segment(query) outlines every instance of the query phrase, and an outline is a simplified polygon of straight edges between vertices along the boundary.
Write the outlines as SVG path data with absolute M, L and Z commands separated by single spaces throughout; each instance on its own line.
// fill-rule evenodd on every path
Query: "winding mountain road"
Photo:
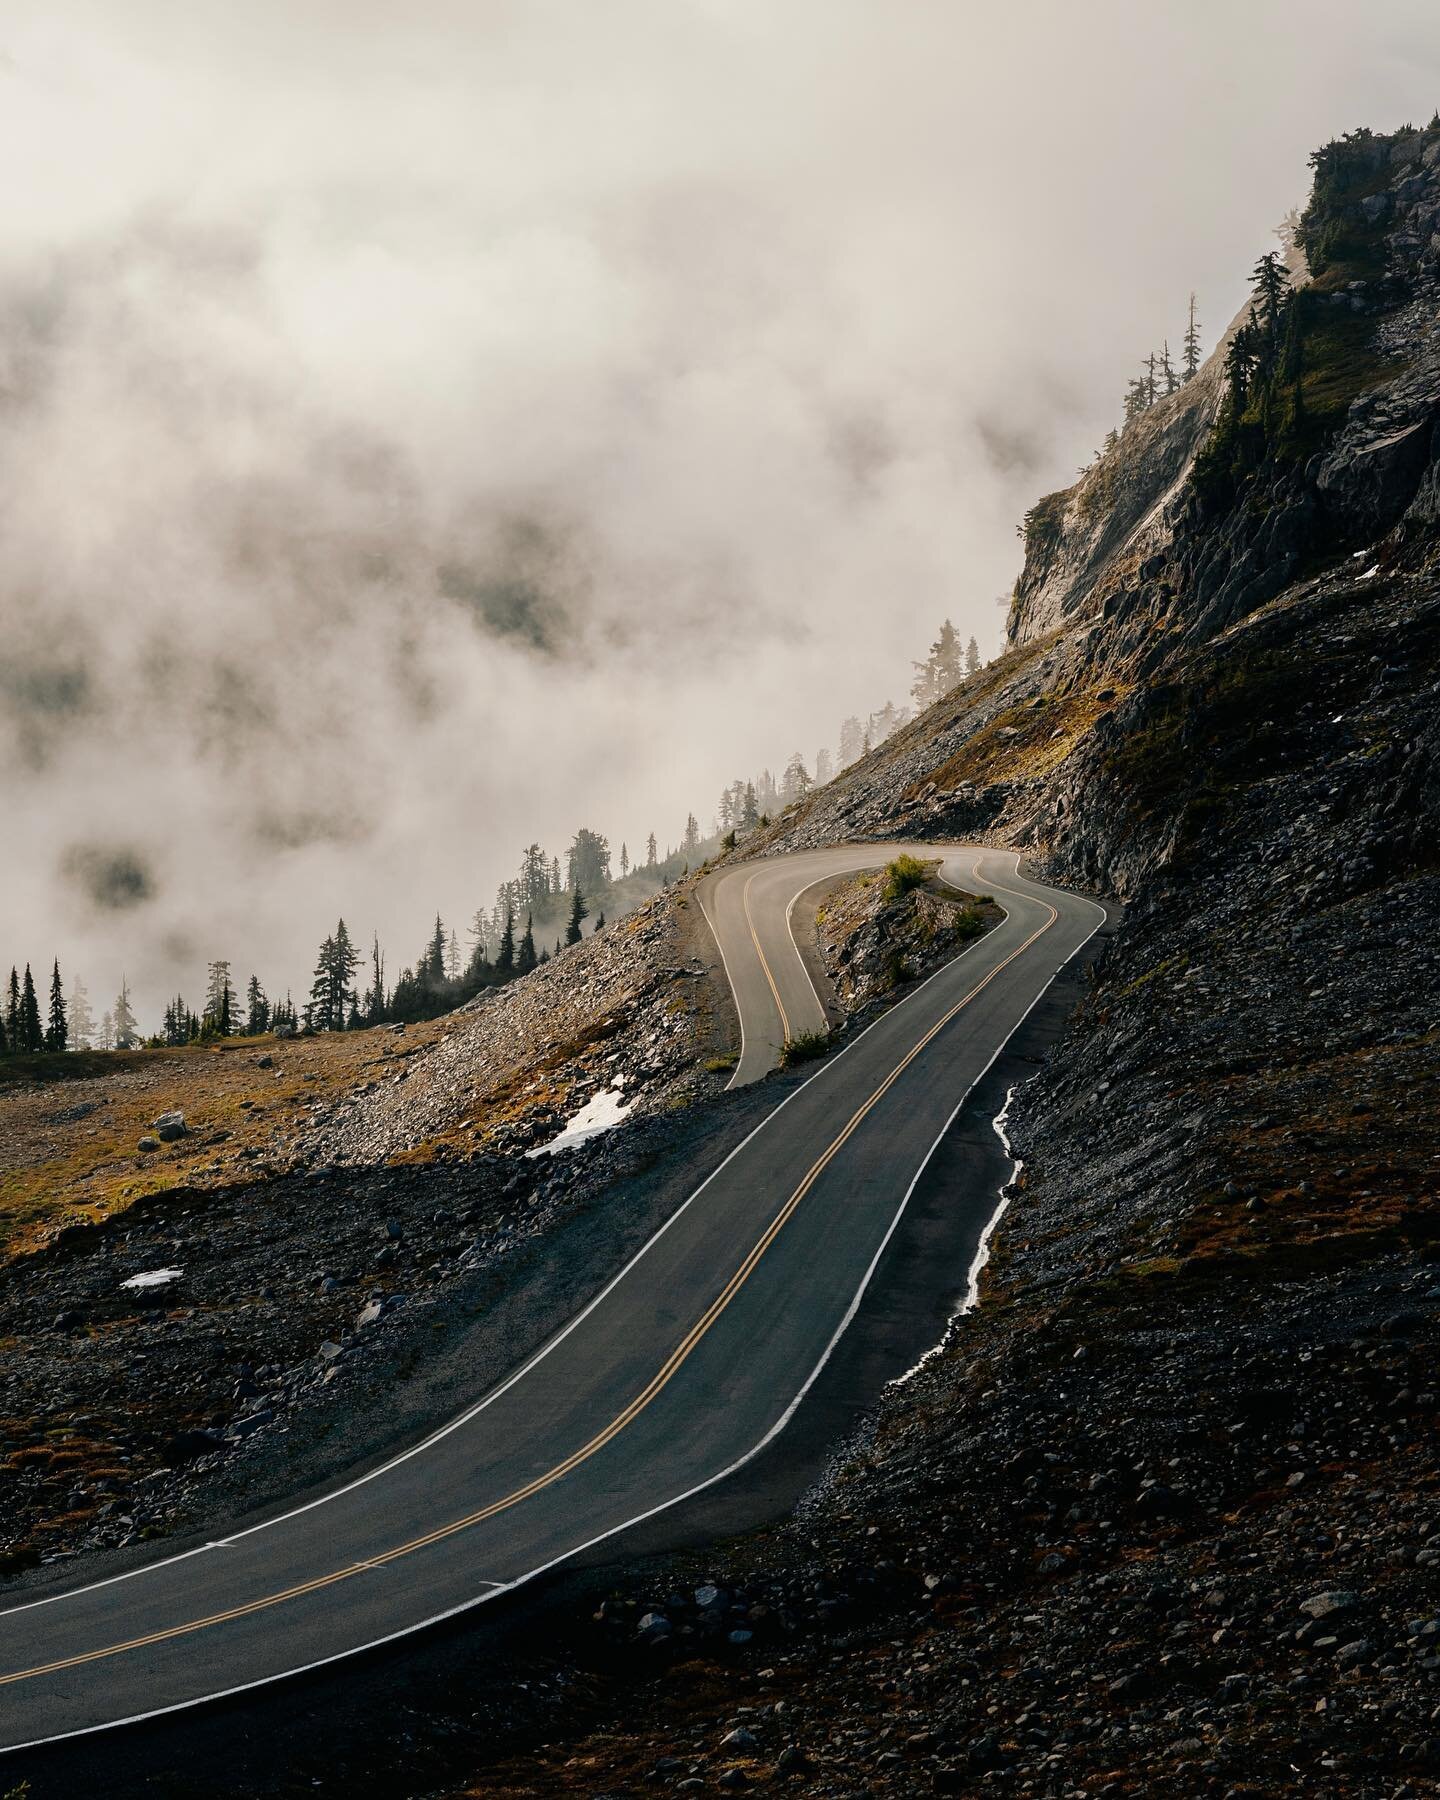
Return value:
M 608 1286 L 534 1357 L 449 1425 L 375 1470 L 294 1511 L 108 1580 L 63 1588 L 0 1611 L 0 1751 L 35 1745 L 230 1695 L 403 1636 L 487 1600 L 732 1473 L 784 1427 L 850 1320 L 921 1170 L 969 1091 L 1052 980 L 1104 920 L 1098 906 L 1022 879 L 1011 852 L 903 845 L 943 859 L 946 880 L 994 894 L 1008 913 L 1000 925 L 915 989 L 778 1104 Z M 734 1083 L 766 1074 L 786 1037 L 824 1027 L 824 1012 L 790 931 L 793 904 L 814 883 L 885 862 L 898 846 L 865 845 L 738 865 L 706 880 L 701 890 L 739 1011 L 744 1043 Z

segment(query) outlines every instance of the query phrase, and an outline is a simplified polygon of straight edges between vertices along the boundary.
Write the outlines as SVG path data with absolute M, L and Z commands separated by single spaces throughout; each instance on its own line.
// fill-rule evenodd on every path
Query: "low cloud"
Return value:
M 864 0 L 653 0 L 291 5 L 56 0 L 0 27 L 0 151 L 17 176 L 0 195 L 0 771 L 8 816 L 4 957 L 76 965 L 100 995 L 128 973 L 148 1020 L 176 987 L 195 997 L 207 955 L 297 989 L 336 914 L 407 961 L 437 907 L 462 926 L 534 837 L 555 850 L 583 823 L 637 846 L 652 828 L 664 844 L 735 775 L 835 741 L 841 717 L 897 699 L 942 616 L 993 651 L 1016 561 L 1015 518 L 1090 456 L 1140 356 L 1180 326 L 1190 288 L 1210 322 L 1229 317 L 1271 226 L 1301 194 L 1307 150 L 1339 128 L 1431 110 L 1440 26 L 1418 6 L 1265 3 L 1162 16 L 1151 6 L 887 7 Z

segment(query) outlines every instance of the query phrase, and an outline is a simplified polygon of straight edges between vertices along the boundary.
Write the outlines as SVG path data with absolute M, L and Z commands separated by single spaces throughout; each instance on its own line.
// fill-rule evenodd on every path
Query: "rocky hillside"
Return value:
M 1144 415 L 1076 486 L 1032 509 L 1005 655 L 733 854 L 747 856 L 862 838 L 965 836 L 1022 848 L 1034 870 L 1126 903 L 1086 998 L 1043 1070 L 1012 1097 L 1005 1126 L 1021 1163 L 973 1309 L 910 1379 L 889 1391 L 793 1520 L 760 1536 L 588 1577 L 565 1620 L 552 1614 L 519 1682 L 454 1680 L 305 1770 L 315 1789 L 500 1795 L 702 1793 L 1401 1796 L 1440 1792 L 1440 1038 L 1440 129 L 1354 135 L 1322 151 L 1290 264 L 1302 277 L 1274 384 L 1236 405 L 1227 342 L 1191 384 Z M 0 1288 L 0 1328 L 38 1374 L 6 1373 L 4 1444 L 22 1558 L 127 1541 L 251 1501 L 286 1472 L 378 1450 L 358 1433 L 408 1395 L 430 1331 L 454 1318 L 448 1379 L 412 1404 L 416 1422 L 536 1339 L 768 1102 L 764 1091 L 721 1100 L 725 1015 L 683 887 L 620 931 L 435 1030 L 412 1059 L 374 1042 L 365 1081 L 287 1096 L 290 1172 L 245 1192 L 180 1191 L 68 1230 Z M 816 945 L 844 1006 L 875 1006 L 963 930 L 954 902 L 918 891 L 901 907 L 856 883 L 829 898 Z M 561 1168 L 523 1154 L 623 1073 L 639 1119 Z M 187 1269 L 183 1308 L 118 1306 L 118 1276 L 171 1259 Z M 178 1367 L 177 1400 L 148 1371 Z
M 972 835 L 1024 848 L 1039 871 L 1126 900 L 1124 920 L 1071 1029 L 1040 1076 L 1015 1096 L 1007 1126 L 1023 1163 L 974 1311 L 913 1379 L 893 1390 L 791 1527 L 620 1582 L 592 1625 L 595 1663 L 634 1658 L 595 1731 L 485 1771 L 486 1794 L 746 1790 L 825 1795 L 951 1793 L 1408 1795 L 1440 1791 L 1440 1087 L 1440 538 L 1440 129 L 1349 137 L 1321 152 L 1292 267 L 1310 271 L 1299 293 L 1286 416 L 1231 418 L 1222 349 L 1192 385 L 1145 416 L 1080 484 L 1032 511 L 1006 655 L 769 829 L 759 852 L 866 836 Z

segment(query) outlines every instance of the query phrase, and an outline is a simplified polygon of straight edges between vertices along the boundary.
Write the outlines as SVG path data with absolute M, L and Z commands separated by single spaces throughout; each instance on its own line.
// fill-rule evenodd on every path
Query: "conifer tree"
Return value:
M 114 1048 L 114 1027 L 111 1013 L 107 1010 L 103 1013 L 99 1033 L 99 1048 L 108 1051 Z
M 12 1053 L 18 1053 L 22 1048 L 21 1007 L 21 990 L 17 968 L 13 964 L 10 973 L 5 1005 L 5 1028 Z
M 687 818 L 682 847 L 687 854 L 693 854 L 698 848 L 700 841 L 700 835 L 697 820 L 692 812 L 687 814 Z
M 496 973 L 503 979 L 509 979 L 515 972 L 514 914 L 507 906 L 495 962 Z
M 9 1054 L 11 1048 L 8 1034 L 4 1022 L 3 1009 L 0 1009 L 0 1056 Z
M 535 968 L 537 961 L 533 930 L 533 916 L 527 913 L 525 930 L 520 941 L 516 956 L 515 967 L 516 975 L 524 975 Z
M 652 871 L 657 868 L 657 846 L 655 834 L 652 830 L 647 836 L 647 852 L 646 869 Z
M 247 986 L 247 999 L 246 1034 L 252 1036 L 262 1035 L 270 1029 L 270 1003 L 257 976 L 252 973 Z
M 565 940 L 567 945 L 573 945 L 580 942 L 583 935 L 582 922 L 589 914 L 581 891 L 577 886 L 573 891 L 571 913 L 567 927 Z
M 1263 326 L 1266 345 L 1273 351 L 1278 342 L 1280 320 L 1289 287 L 1289 276 L 1279 252 L 1271 251 L 1264 254 L 1257 262 L 1252 272 L 1255 297 L 1259 305 L 1259 322 Z
M 45 1046 L 36 992 L 29 963 L 25 967 L 21 992 L 19 1019 L 19 1043 L 22 1051 L 31 1054 L 39 1053 Z
M 67 1007 L 63 992 L 57 958 L 53 963 L 49 1002 L 49 1015 L 45 1038 L 45 1049 L 51 1052 L 64 1052 L 68 1047 Z
M 782 778 L 781 799 L 788 805 L 804 797 L 809 791 L 813 784 L 801 754 L 798 750 L 793 753 Z
M 597 932 L 603 930 L 605 926 L 605 916 L 602 910 L 596 917 L 595 924 L 593 929 Z
M 69 1036 L 72 1047 L 78 1050 L 90 1049 L 96 1032 L 96 1024 L 89 1007 L 88 992 L 82 979 L 77 975 L 72 975 L 72 984 L 69 1002 Z
M 386 1006 L 384 960 L 378 941 L 378 932 L 372 932 L 371 984 L 367 998 L 366 1022 L 371 1025 L 381 1023 L 385 1016 Z M 483 957 L 484 940 L 483 926 L 477 940 L 476 953 Z M 476 913 L 476 924 L 482 918 L 481 912 Z
M 759 810 L 754 782 L 746 781 L 740 823 L 746 831 L 752 830 L 757 826 L 759 818 Z
M 576 834 L 568 852 L 568 886 L 571 890 L 578 888 L 590 893 L 599 893 L 609 887 L 611 879 L 609 840 L 593 830 L 581 828 Z
M 131 1005 L 130 990 L 123 974 L 121 988 L 114 1005 L 113 1016 L 113 1029 L 114 1047 L 119 1050 L 127 1050 L 134 1047 L 139 1036 L 138 1024 Z
M 1193 291 L 1189 298 L 1188 321 L 1183 341 L 1183 380 L 1189 382 L 1197 372 L 1200 362 L 1200 345 L 1199 328 L 1196 307 L 1196 297 Z
M 965 670 L 967 677 L 973 675 L 980 670 L 981 662 L 977 639 L 972 635 L 967 643 L 965 654 Z
M 627 844 L 622 840 L 620 851 L 620 872 L 622 880 L 628 876 L 630 869 Z
M 1164 385 L 1164 391 L 1167 396 L 1176 392 L 1181 384 L 1178 376 L 1170 360 L 1168 348 L 1168 338 L 1162 341 L 1162 350 L 1159 366 Z
M 442 920 L 437 911 L 430 941 L 422 961 L 420 973 L 435 985 L 444 982 L 447 939 Z
M 238 1009 L 236 996 L 230 978 L 229 960 L 219 959 L 209 963 L 207 971 L 207 993 L 201 1027 L 208 1036 L 226 1037 L 232 1034 Z

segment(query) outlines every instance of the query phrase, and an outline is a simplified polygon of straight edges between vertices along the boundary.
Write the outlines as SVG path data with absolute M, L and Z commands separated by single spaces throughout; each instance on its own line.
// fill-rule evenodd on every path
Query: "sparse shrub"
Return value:
M 926 884 L 935 865 L 921 860 L 907 853 L 903 853 L 887 865 L 885 894 L 886 900 L 895 900 Z
M 975 908 L 967 906 L 961 910 L 955 922 L 954 928 L 956 935 L 964 941 L 969 941 L 983 934 L 986 928 L 983 920 Z
M 884 967 L 883 986 L 892 989 L 910 979 L 912 972 L 901 951 L 897 948 L 892 948 L 888 953 Z
M 827 1031 L 801 1033 L 786 1040 L 781 1051 L 781 1067 L 789 1068 L 808 1061 L 819 1059 L 827 1054 L 832 1045 L 832 1034 Z
M 734 1068 L 737 1060 L 735 1056 L 726 1054 L 710 1058 L 704 1063 L 703 1067 L 707 1073 L 716 1074 L 729 1071 Z

